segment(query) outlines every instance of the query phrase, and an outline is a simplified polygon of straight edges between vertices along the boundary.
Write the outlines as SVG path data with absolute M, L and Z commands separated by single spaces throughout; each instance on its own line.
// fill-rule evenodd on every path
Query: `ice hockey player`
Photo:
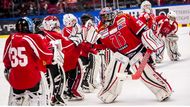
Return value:
M 122 14 L 115 17 L 114 17 L 112 9 L 108 7 L 104 7 L 100 12 L 100 19 L 101 21 L 98 27 L 98 31 L 101 36 L 100 40 L 101 40 L 102 44 L 113 51 L 115 53 L 114 54 L 105 72 L 105 77 L 103 86 L 98 95 L 98 98 L 102 100 L 105 103 L 112 103 L 119 95 L 121 91 L 122 87 L 123 78 L 119 78 L 123 75 L 128 73 L 128 71 L 132 71 L 132 73 L 136 73 L 134 72 L 138 70 L 139 65 L 142 61 L 144 53 L 143 49 L 154 51 L 163 46 L 162 42 L 160 42 L 160 40 L 156 38 L 152 30 L 147 28 L 143 23 L 142 21 L 136 19 L 128 14 Z M 147 63 L 139 79 L 140 80 L 153 92 L 159 101 L 163 101 L 169 98 L 172 92 L 172 90 L 170 86 L 162 76 L 152 69 L 151 65 Z M 129 63 L 130 67 L 127 67 Z M 118 75 L 121 74 L 120 76 Z
M 50 64 L 46 66 L 47 68 L 47 73 L 46 73 L 48 84 L 49 82 L 50 98 L 50 104 L 53 105 L 66 105 L 65 102 L 62 97 L 66 81 L 65 72 L 63 68 L 63 64 L 65 63 L 59 62 L 61 63 L 54 64 Z M 62 55 L 62 60 L 64 60 L 64 56 L 62 51 L 63 43 L 65 46 L 66 42 L 74 43 L 72 41 L 68 41 L 64 38 L 62 36 L 60 27 L 60 23 L 57 17 L 56 16 L 48 15 L 43 19 L 42 24 L 43 25 L 39 26 L 41 31 L 44 33 L 42 33 L 45 37 L 46 41 L 49 45 L 49 47 L 58 47 L 58 50 L 55 50 L 59 53 L 58 54 Z
M 153 12 L 151 3 L 148 1 L 146 0 L 142 2 L 141 5 L 141 11 L 140 15 L 138 19 L 145 23 L 146 24 L 148 28 L 153 30 L 153 32 L 156 32 L 157 24 L 155 18 L 155 16 Z
M 159 38 L 164 39 L 166 48 L 167 50 L 168 55 L 171 61 L 178 61 L 180 56 L 182 55 L 178 52 L 177 40 L 178 42 L 178 35 L 176 35 L 176 33 L 178 30 L 178 24 L 176 20 L 176 16 L 177 16 L 175 12 L 173 11 L 169 11 L 167 14 L 167 16 L 163 15 L 158 16 L 156 17 L 156 21 L 158 24 L 157 34 Z M 163 60 L 164 50 L 158 50 L 156 54 L 156 62 L 159 63 Z
M 43 74 L 41 71 L 43 71 L 42 66 L 45 66 L 46 64 L 50 64 L 52 63 L 52 59 L 57 58 L 56 54 L 55 53 L 53 57 L 53 53 L 52 51 L 48 49 L 48 46 L 44 40 L 42 35 L 37 34 L 33 34 L 34 26 L 32 20 L 27 17 L 19 18 L 16 24 L 16 33 L 10 34 L 10 35 L 6 41 L 5 47 L 4 50 L 3 61 L 5 68 L 5 76 L 9 83 L 10 83 L 11 87 L 9 99 L 9 103 L 8 105 L 20 106 L 21 105 L 29 106 L 46 105 L 45 88 L 45 82 L 46 80 L 42 78 Z
M 94 49 L 93 49 L 91 44 L 86 41 L 88 33 L 90 33 L 86 30 L 90 28 L 90 26 L 94 26 L 95 29 L 95 25 L 93 21 L 93 17 L 89 14 L 83 14 L 81 17 L 82 28 L 83 32 L 83 40 L 82 44 L 81 44 L 83 48 L 81 48 L 81 53 L 80 58 L 82 62 L 84 69 L 84 74 L 83 79 L 81 85 L 82 90 L 85 92 L 93 92 L 96 87 L 94 78 L 97 77 L 97 72 L 95 72 L 96 68 L 95 67 L 96 62 L 95 59 L 95 54 L 96 54 L 99 52 Z M 93 33 L 92 31 L 91 33 Z
M 77 100 L 82 100 L 84 99 L 84 95 L 80 92 L 79 93 L 78 87 L 79 89 L 82 80 L 83 74 L 81 71 L 81 69 L 80 65 L 78 61 L 78 59 L 80 55 L 81 48 L 79 46 L 82 41 L 82 31 L 81 27 L 78 23 L 78 21 L 76 17 L 72 14 L 65 14 L 63 17 L 63 23 L 65 27 L 64 27 L 62 31 L 63 33 L 63 37 L 66 37 L 73 41 L 75 45 L 74 45 L 66 50 L 64 51 L 68 54 L 65 54 L 64 67 L 65 73 L 66 71 L 67 84 L 67 88 L 64 92 L 68 99 L 68 101 Z M 65 48 L 67 48 L 66 46 Z
M 153 12 L 151 3 L 148 1 L 146 0 L 142 2 L 141 5 L 141 12 L 139 17 L 137 18 L 140 20 L 145 24 L 146 24 L 146 26 L 150 29 L 152 29 L 154 34 L 156 34 L 157 29 L 157 25 L 154 13 Z M 151 58 L 150 56 L 149 63 L 150 63 L 154 66 L 156 62 L 155 61 L 156 58 L 155 53 L 152 53 Z

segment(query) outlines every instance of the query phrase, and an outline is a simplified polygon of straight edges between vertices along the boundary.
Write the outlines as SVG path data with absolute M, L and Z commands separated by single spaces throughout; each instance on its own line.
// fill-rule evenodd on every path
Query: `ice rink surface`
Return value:
M 171 62 L 165 51 L 164 59 L 162 63 L 156 65 L 156 68 L 159 73 L 162 73 L 162 75 L 169 83 L 173 89 L 173 93 L 169 100 L 165 102 L 158 102 L 152 92 L 141 82 L 137 80 L 136 81 L 126 80 L 123 86 L 122 92 L 121 93 L 113 104 L 105 104 L 100 101 L 97 97 L 97 93 L 98 93 L 100 88 L 95 90 L 95 92 L 91 93 L 85 93 L 85 99 L 82 101 L 77 101 L 67 102 L 67 105 L 72 106 L 86 106 L 90 105 L 95 106 L 135 106 L 133 105 L 140 106 L 152 105 L 165 106 L 190 106 L 190 53 L 190 37 L 189 33 L 190 29 L 189 27 L 185 28 L 179 28 L 177 34 L 179 37 L 178 45 L 179 51 L 182 55 L 180 61 L 175 62 Z M 7 105 L 9 92 L 9 85 L 7 81 L 5 79 L 3 74 L 4 68 L 2 61 L 4 45 L 6 39 L 0 39 L 0 56 L 1 54 L 0 61 L 0 106 L 4 105 L 5 106 Z

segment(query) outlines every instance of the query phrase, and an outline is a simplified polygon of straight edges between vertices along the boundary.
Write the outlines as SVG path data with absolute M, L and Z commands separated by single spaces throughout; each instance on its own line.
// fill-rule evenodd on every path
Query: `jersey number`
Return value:
M 116 49 L 118 49 L 126 45 L 126 43 L 125 38 L 120 34 L 122 33 L 118 32 L 117 33 L 110 36 L 110 38 L 112 41 L 112 43 Z
M 22 67 L 26 66 L 28 63 L 28 59 L 26 55 L 22 53 L 27 50 L 24 48 L 26 47 L 22 47 L 14 48 L 14 47 L 10 49 L 11 59 L 11 63 L 12 67 L 15 67 L 19 65 Z

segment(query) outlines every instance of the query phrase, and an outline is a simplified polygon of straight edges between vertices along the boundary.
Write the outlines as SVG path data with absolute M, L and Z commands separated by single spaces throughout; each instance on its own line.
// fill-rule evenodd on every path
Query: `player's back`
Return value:
M 11 69 L 9 79 L 9 81 L 13 88 L 18 89 L 26 89 L 31 88 L 37 84 L 40 80 L 41 78 L 40 73 L 41 69 L 40 65 L 42 60 L 43 59 L 45 63 L 50 63 L 51 57 L 52 59 L 52 55 L 51 51 L 45 51 L 50 53 L 45 53 L 50 55 L 48 56 L 50 57 L 45 56 L 48 58 L 43 58 L 43 57 L 40 51 L 43 51 L 44 53 L 45 47 L 42 47 L 47 45 L 41 45 L 39 44 L 44 44 L 43 40 L 39 35 L 35 34 L 29 34 L 17 33 L 12 35 L 11 44 L 10 48 L 9 49 L 9 54 L 11 65 Z M 48 60 L 45 60 L 46 59 Z

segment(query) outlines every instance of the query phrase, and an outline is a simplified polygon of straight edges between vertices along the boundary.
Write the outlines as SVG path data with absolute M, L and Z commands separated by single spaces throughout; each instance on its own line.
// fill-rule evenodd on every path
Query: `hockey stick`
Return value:
M 117 76 L 118 77 L 123 79 L 126 78 L 129 80 L 136 80 L 140 78 L 143 71 L 148 61 L 148 59 L 149 59 L 152 52 L 152 50 L 148 49 L 147 50 L 142 60 L 142 61 L 139 66 L 136 72 L 134 72 L 136 73 L 131 75 L 127 74 L 118 74 L 120 73 L 116 74 Z
M 150 49 L 147 49 L 147 50 L 142 60 L 141 64 L 140 64 L 138 69 L 137 69 L 136 73 L 132 75 L 132 80 L 136 80 L 140 78 L 143 71 L 149 59 L 152 52 Z

